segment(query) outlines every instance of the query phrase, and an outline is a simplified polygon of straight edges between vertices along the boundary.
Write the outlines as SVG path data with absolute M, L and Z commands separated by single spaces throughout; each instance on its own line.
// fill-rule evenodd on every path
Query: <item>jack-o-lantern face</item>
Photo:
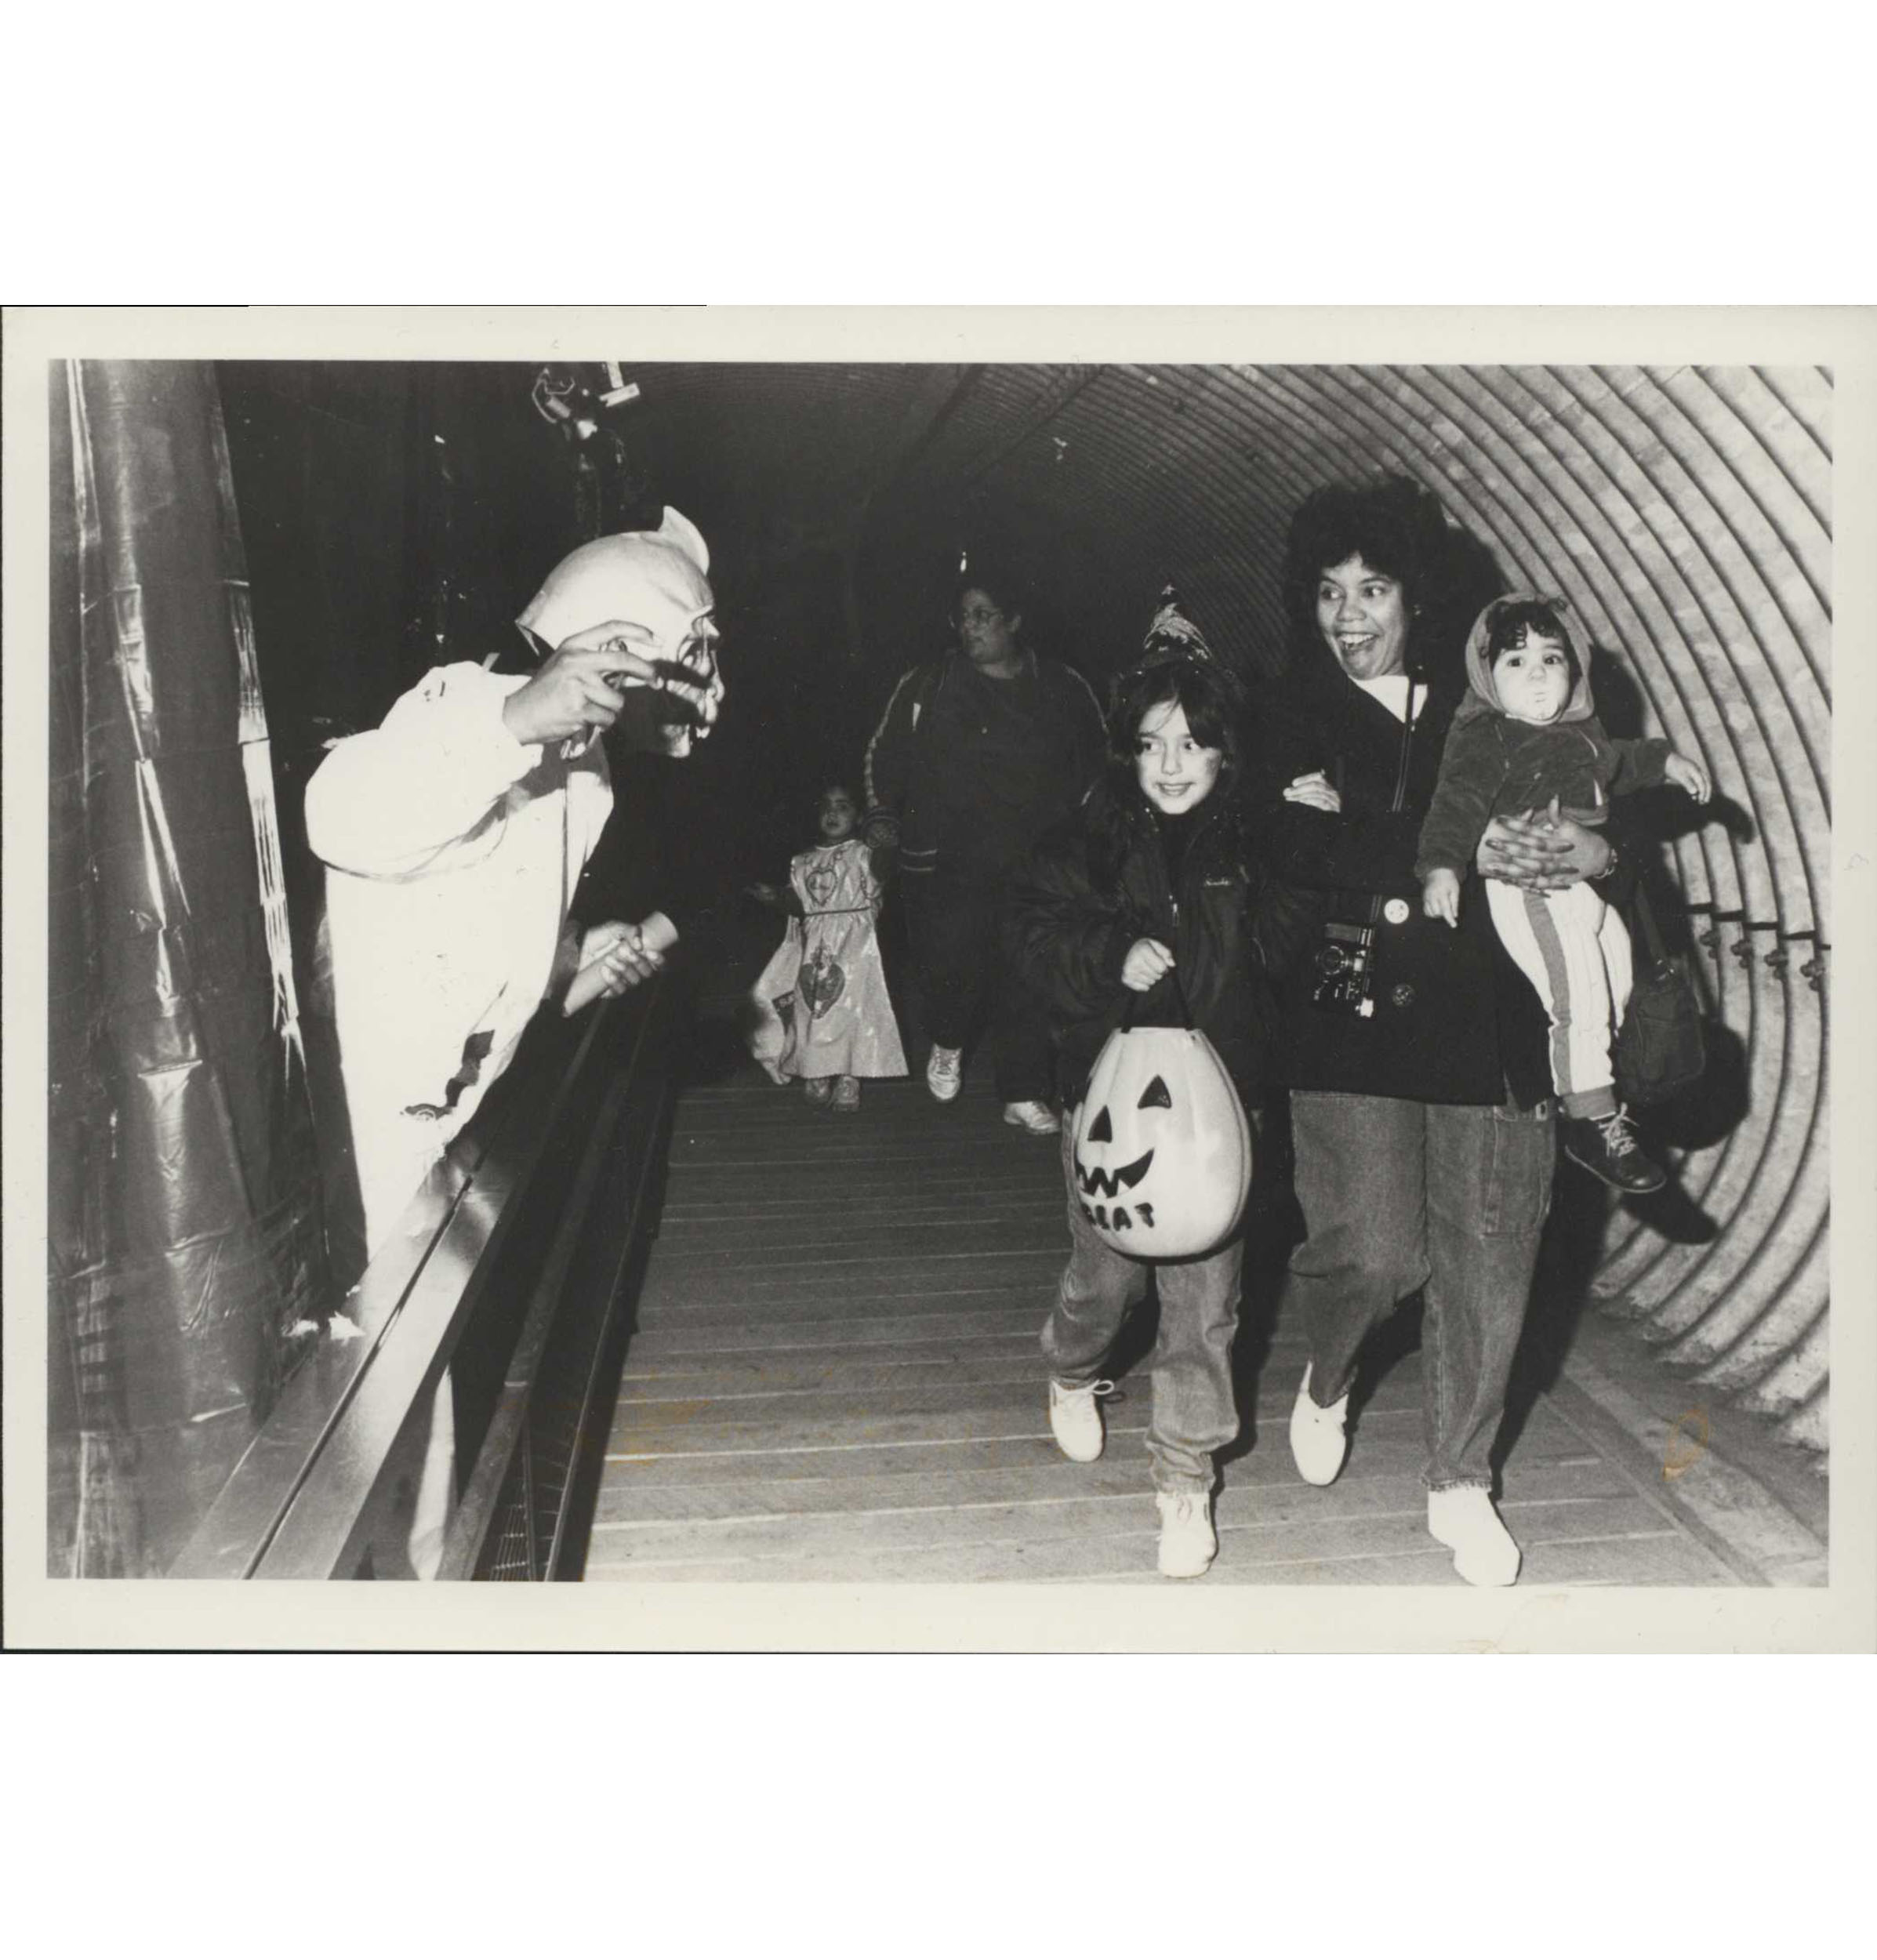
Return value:
M 1140 1258 L 1180 1258 L 1211 1250 L 1231 1235 L 1248 1193 L 1251 1160 L 1249 1127 L 1229 1076 L 1208 1040 L 1196 1031 L 1148 1027 L 1113 1034 L 1095 1062 L 1076 1128 L 1071 1156 L 1076 1200 L 1089 1225 L 1114 1249 Z

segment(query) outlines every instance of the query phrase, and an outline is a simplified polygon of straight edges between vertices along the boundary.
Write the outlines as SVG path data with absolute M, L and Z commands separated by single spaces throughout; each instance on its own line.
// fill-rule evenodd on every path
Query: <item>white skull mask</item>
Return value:
M 621 533 L 591 541 L 568 555 L 552 572 L 517 622 L 552 649 L 576 633 L 611 620 L 623 622 L 622 644 L 639 655 L 683 670 L 656 684 L 627 681 L 627 707 L 616 726 L 634 745 L 678 757 L 688 756 L 695 742 L 706 738 L 720 710 L 724 688 L 717 664 L 707 546 L 695 527 L 677 511 L 667 506 L 658 531 Z

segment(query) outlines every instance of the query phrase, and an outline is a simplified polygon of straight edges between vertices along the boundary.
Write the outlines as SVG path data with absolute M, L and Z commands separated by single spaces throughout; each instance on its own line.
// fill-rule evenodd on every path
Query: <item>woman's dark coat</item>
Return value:
M 1386 708 L 1348 679 L 1325 646 L 1302 649 L 1288 673 L 1262 690 L 1252 710 L 1253 793 L 1272 871 L 1289 883 L 1326 893 L 1330 917 L 1360 925 L 1369 922 L 1371 894 L 1385 902 L 1376 925 L 1376 978 L 1371 1018 L 1327 1012 L 1312 1005 L 1313 948 L 1280 978 L 1280 1032 L 1273 1047 L 1274 1079 L 1293 1088 L 1349 1092 L 1437 1103 L 1498 1105 L 1510 1093 L 1525 1108 L 1550 1095 L 1546 1015 L 1534 989 L 1505 953 L 1476 888 L 1456 929 L 1424 915 L 1414 867 L 1418 835 L 1437 782 L 1441 748 L 1461 691 L 1435 683 L 1410 740 L 1403 808 L 1391 811 L 1402 752 L 1403 726 Z M 1319 769 L 1342 794 L 1339 816 L 1282 800 L 1284 785 Z

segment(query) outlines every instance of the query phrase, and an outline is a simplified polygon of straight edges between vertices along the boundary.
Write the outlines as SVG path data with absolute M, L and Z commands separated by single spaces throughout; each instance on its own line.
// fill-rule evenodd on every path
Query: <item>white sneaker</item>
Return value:
M 1058 1134 L 1062 1128 L 1059 1117 L 1045 1104 L 1039 1101 L 1021 1101 L 1005 1105 L 1002 1119 L 1006 1123 L 1019 1127 L 1034 1135 Z
M 1113 1392 L 1116 1384 L 1109 1381 L 1098 1381 L 1079 1386 L 1067 1385 L 1051 1378 L 1049 1388 L 1049 1417 L 1052 1433 L 1062 1454 L 1073 1461 L 1085 1463 L 1097 1461 L 1102 1454 L 1105 1443 L 1104 1423 L 1098 1399 Z
M 1293 1457 L 1300 1475 L 1310 1484 L 1323 1487 L 1334 1483 L 1343 1465 L 1348 1448 L 1345 1427 L 1348 1394 L 1327 1408 L 1319 1408 L 1309 1397 L 1310 1369 L 1308 1365 L 1291 1414 L 1289 1436 Z
M 1158 1552 L 1158 1568 L 1162 1575 L 1174 1578 L 1189 1578 L 1204 1575 L 1217 1555 L 1218 1543 L 1211 1515 L 1210 1493 L 1183 1491 L 1157 1493 L 1156 1500 L 1161 1521 Z
M 926 1074 L 928 1089 L 935 1099 L 948 1102 L 959 1094 L 961 1077 L 962 1051 L 957 1048 L 947 1048 L 935 1044 L 929 1055 Z
M 1432 1536 L 1453 1551 L 1454 1570 L 1470 1584 L 1483 1587 L 1505 1587 L 1515 1584 L 1522 1563 L 1519 1548 L 1502 1523 L 1486 1488 L 1465 1486 L 1429 1492 L 1428 1527 Z

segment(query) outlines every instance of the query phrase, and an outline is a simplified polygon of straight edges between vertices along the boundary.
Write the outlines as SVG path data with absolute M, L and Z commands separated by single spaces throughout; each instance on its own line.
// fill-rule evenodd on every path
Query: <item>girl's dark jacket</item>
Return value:
M 1332 920 L 1367 924 L 1371 894 L 1383 902 L 1375 926 L 1375 982 L 1371 1018 L 1325 1011 L 1312 1003 L 1316 972 L 1309 949 L 1281 978 L 1275 1078 L 1288 1087 L 1448 1104 L 1501 1105 L 1509 1093 L 1526 1109 L 1551 1094 L 1545 1014 L 1535 990 L 1502 950 L 1484 903 L 1463 904 L 1458 929 L 1424 916 L 1414 866 L 1420 829 L 1436 791 L 1443 745 L 1463 690 L 1461 676 L 1445 686 L 1436 675 L 1409 743 L 1406 790 L 1400 812 L 1391 811 L 1402 746 L 1403 724 L 1345 675 L 1325 646 L 1301 648 L 1288 673 L 1265 688 L 1251 717 L 1254 755 L 1251 790 L 1273 873 L 1289 883 L 1326 894 Z M 1284 785 L 1315 769 L 1341 789 L 1342 811 L 1336 816 L 1281 800 Z
M 1113 765 L 1079 810 L 1051 828 L 1012 873 L 1004 913 L 1004 940 L 1010 962 L 1047 1007 L 1058 1049 L 1058 1087 L 1065 1108 L 1079 1104 L 1097 1054 L 1133 999 L 1137 1025 L 1178 1024 L 1176 992 L 1170 979 L 1144 996 L 1131 996 L 1120 978 L 1127 950 L 1144 936 L 1171 947 L 1181 989 L 1196 1025 L 1213 1042 L 1248 1109 L 1264 1098 L 1275 1014 L 1269 981 L 1313 935 L 1320 908 L 1312 899 L 1280 887 L 1265 870 L 1244 805 L 1224 781 L 1194 813 L 1177 891 L 1171 885 L 1157 824 L 1129 768 Z

